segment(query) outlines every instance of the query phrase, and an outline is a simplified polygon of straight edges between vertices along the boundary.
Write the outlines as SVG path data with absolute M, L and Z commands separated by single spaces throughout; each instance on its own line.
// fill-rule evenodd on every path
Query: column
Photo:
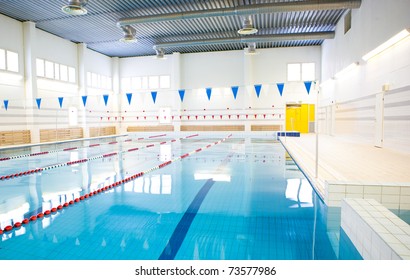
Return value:
M 87 45 L 84 43 L 78 43 L 77 46 L 77 63 L 78 69 L 77 73 L 78 89 L 78 95 L 77 99 L 78 101 L 74 104 L 77 104 L 78 112 L 81 112 L 81 126 L 83 130 L 83 137 L 88 139 L 89 135 L 89 129 L 87 119 L 87 111 L 83 104 L 82 100 L 82 96 L 87 95 L 87 82 L 85 62 L 86 58 Z
M 38 96 L 37 84 L 36 69 L 36 52 L 35 48 L 36 28 L 34 22 L 23 22 L 24 60 L 24 67 L 25 101 L 25 111 L 26 123 L 27 129 L 31 131 L 31 143 L 40 143 L 40 136 L 39 127 L 36 123 L 35 116 L 35 109 L 37 109 L 36 102 L 35 100 Z

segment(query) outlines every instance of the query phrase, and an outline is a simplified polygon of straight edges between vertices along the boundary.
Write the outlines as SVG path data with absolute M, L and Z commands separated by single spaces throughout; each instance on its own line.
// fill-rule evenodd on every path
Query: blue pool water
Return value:
M 114 188 L 90 197 L 36 221 L 0 235 L 0 259 L 34 259 L 38 260 L 97 259 L 119 260 L 130 259 L 182 259 L 187 260 L 200 259 L 255 260 L 360 259 L 359 254 L 340 228 L 335 225 L 334 217 L 316 194 L 302 173 L 288 156 L 281 144 L 269 139 L 231 138 L 223 142 Z M 38 173 L 0 181 L 0 221 L 2 229 L 31 216 L 64 203 L 162 163 L 213 143 L 220 138 L 195 137 L 171 142 L 171 136 L 140 140 L 138 135 L 132 135 L 133 141 L 125 142 L 125 137 L 84 141 L 14 150 L 1 151 L 0 157 L 78 146 L 87 146 L 92 142 L 105 143 L 116 140 L 118 144 L 55 153 L 0 162 L 0 176 L 75 160 L 155 144 L 155 146 L 115 156 L 48 170 Z

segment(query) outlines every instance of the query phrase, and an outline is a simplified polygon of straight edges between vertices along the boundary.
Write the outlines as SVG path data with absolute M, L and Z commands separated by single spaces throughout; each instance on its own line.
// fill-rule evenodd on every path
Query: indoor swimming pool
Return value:
M 176 135 L 172 134 L 132 134 L 124 136 L 5 150 L 0 150 L 0 224 L 3 232 L 0 236 L 0 260 L 156 260 L 161 259 L 174 260 L 309 260 L 360 259 L 360 255 L 334 220 L 337 215 L 330 215 L 333 210 L 327 208 L 279 142 L 266 138 L 254 138 L 225 135 L 212 137 L 199 134 Z

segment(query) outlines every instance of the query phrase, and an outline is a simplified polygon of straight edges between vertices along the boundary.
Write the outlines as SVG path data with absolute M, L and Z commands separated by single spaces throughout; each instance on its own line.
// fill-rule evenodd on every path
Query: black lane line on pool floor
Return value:
M 211 189 L 215 182 L 211 177 L 205 183 L 199 191 L 191 203 L 176 227 L 168 242 L 160 256 L 159 256 L 158 260 L 173 260 L 178 252 L 183 242 L 194 219 L 198 212 L 198 211 L 210 189 Z M 232 156 L 231 152 L 216 170 L 218 173 L 224 165 L 229 161 Z
M 208 179 L 197 194 L 194 199 L 191 203 L 176 227 L 171 237 L 159 258 L 159 260 L 173 260 L 178 252 L 197 213 L 201 205 L 207 194 L 215 182 L 211 179 Z

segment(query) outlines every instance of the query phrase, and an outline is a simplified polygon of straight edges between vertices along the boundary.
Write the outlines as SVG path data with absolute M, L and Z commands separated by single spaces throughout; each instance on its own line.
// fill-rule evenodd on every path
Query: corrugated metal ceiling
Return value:
M 45 31 L 74 42 L 86 43 L 89 48 L 109 56 L 117 56 L 121 57 L 134 56 L 155 55 L 154 44 L 176 41 L 202 40 L 246 36 L 237 34 L 237 30 L 242 27 L 242 18 L 236 15 L 145 23 L 132 25 L 136 30 L 138 42 L 134 43 L 122 43 L 118 41 L 123 34 L 117 23 L 121 18 L 171 14 L 176 13 L 228 8 L 259 4 L 291 2 L 303 2 L 307 0 L 283 0 L 279 1 L 249 0 L 194 1 L 190 0 L 142 0 L 138 1 L 126 0 L 90 0 L 86 6 L 88 14 L 80 16 L 70 16 L 63 13 L 61 7 L 67 4 L 67 0 L 20 0 L 16 1 L 6 0 L 0 0 L 0 13 L 21 21 L 30 21 L 35 22 L 37 27 Z M 255 14 L 251 15 L 253 26 L 259 30 L 257 35 L 292 34 L 333 31 L 335 30 L 335 26 L 344 13 L 346 9 L 334 9 L 332 10 L 317 10 Z M 231 50 L 240 50 L 247 46 L 243 43 L 229 43 L 225 44 L 175 47 L 166 49 L 165 53 L 179 52 L 183 53 Z M 294 40 L 282 42 L 257 43 L 257 48 L 268 48 L 321 45 L 324 40 Z M 320 2 L 329 1 L 333 3 L 338 0 L 324 0 Z

